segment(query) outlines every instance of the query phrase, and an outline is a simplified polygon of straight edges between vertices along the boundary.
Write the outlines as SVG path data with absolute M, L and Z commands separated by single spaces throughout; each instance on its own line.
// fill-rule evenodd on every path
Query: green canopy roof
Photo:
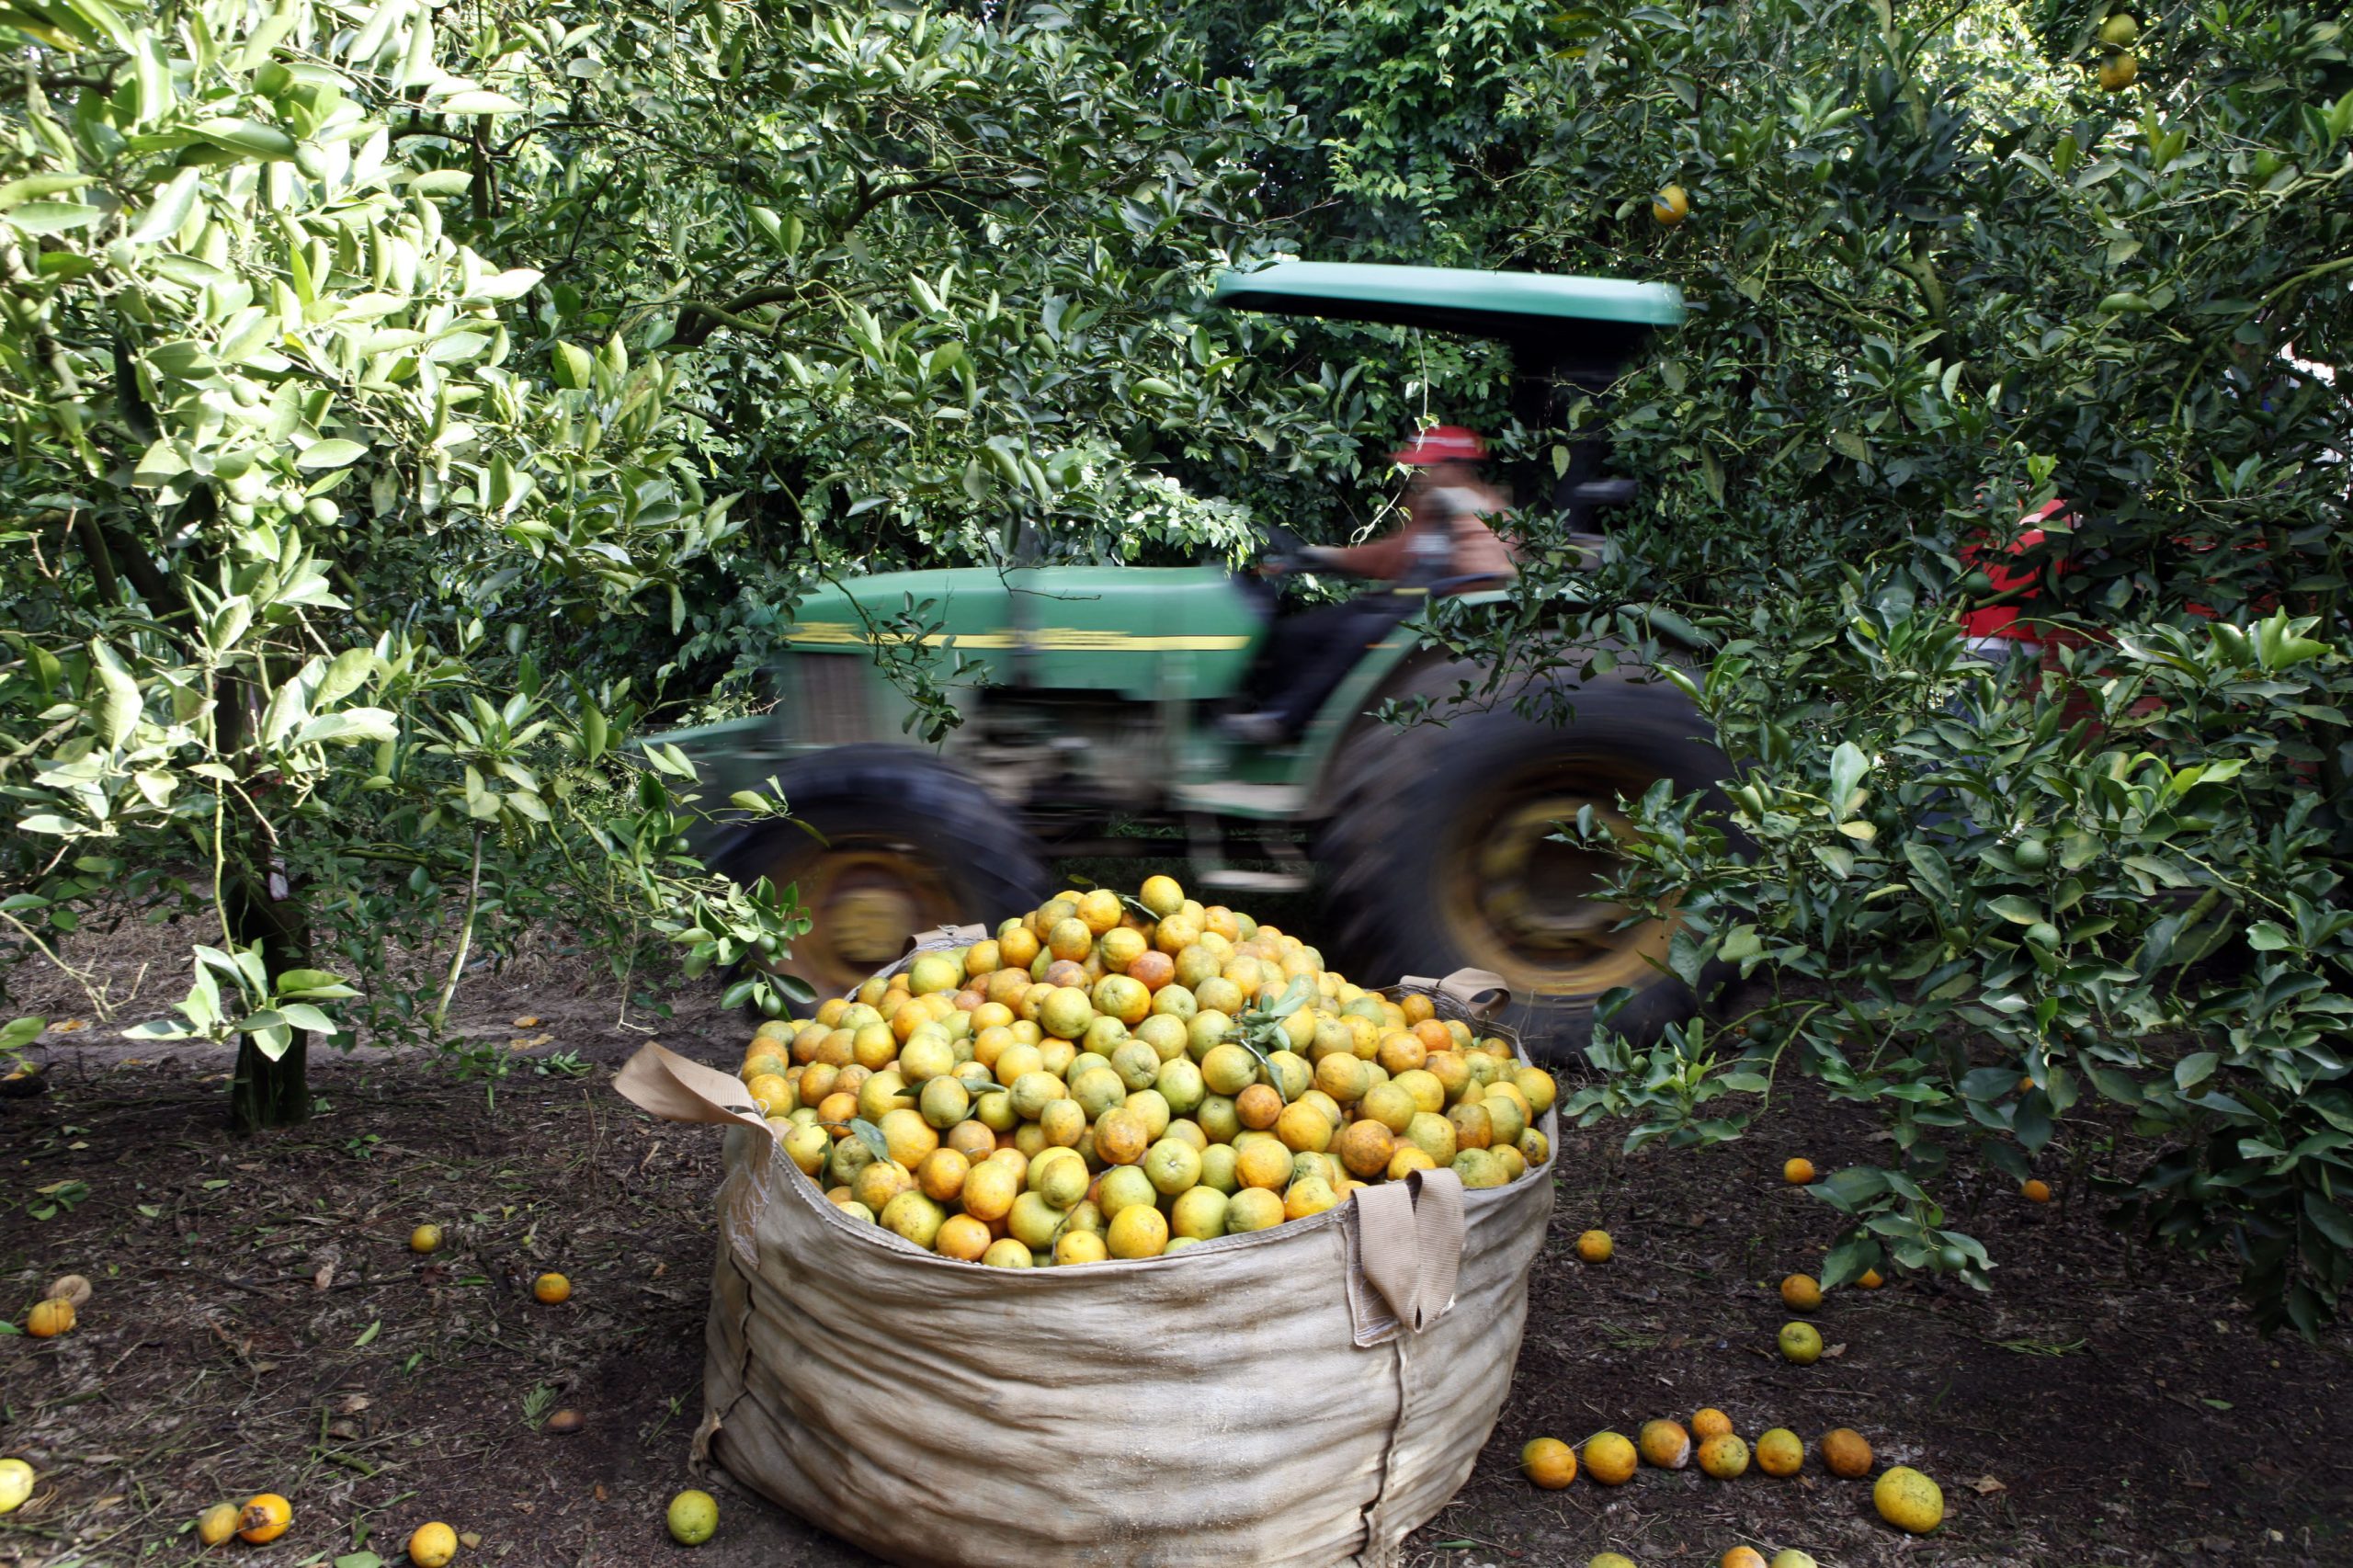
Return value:
M 1686 315 L 1680 290 L 1672 285 L 1574 276 L 1375 264 L 1283 261 L 1249 272 L 1227 271 L 1217 279 L 1212 299 L 1229 308 L 1412 325 L 1497 337 L 1557 336 L 1579 322 L 1640 329 L 1677 324 Z

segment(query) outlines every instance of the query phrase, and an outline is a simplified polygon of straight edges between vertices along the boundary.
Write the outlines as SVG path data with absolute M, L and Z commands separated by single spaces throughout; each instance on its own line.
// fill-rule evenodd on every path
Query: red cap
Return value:
M 1392 463 L 1402 466 L 1427 466 L 1449 462 L 1476 462 L 1485 456 L 1484 444 L 1478 436 L 1464 427 L 1440 425 L 1422 431 L 1405 446 L 1392 455 Z

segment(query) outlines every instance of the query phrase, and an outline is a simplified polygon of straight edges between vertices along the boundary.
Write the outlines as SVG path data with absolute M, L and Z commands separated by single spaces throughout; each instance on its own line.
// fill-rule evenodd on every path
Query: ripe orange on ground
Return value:
M 1606 1431 L 1589 1437 L 1584 1446 L 1582 1462 L 1585 1470 L 1598 1483 L 1613 1486 L 1622 1485 L 1633 1477 L 1637 1465 L 1637 1451 L 1634 1445 L 1621 1435 Z
M 533 1294 L 536 1300 L 544 1304 L 559 1304 L 568 1301 L 572 1291 L 571 1283 L 563 1274 L 549 1271 L 538 1277 L 533 1283 Z
M 274 1540 L 283 1534 L 290 1524 L 290 1504 L 284 1496 L 274 1494 L 264 1494 L 250 1497 L 238 1513 L 238 1537 L 248 1543 L 260 1544 Z
M 1823 1297 L 1821 1287 L 1815 1279 L 1805 1274 L 1793 1274 L 1785 1278 L 1779 1288 L 1780 1298 L 1790 1310 L 1801 1312 L 1811 1312 L 1821 1307 Z
M 1815 1172 L 1811 1161 L 1802 1157 L 1788 1160 L 1783 1166 L 1783 1179 L 1789 1184 L 1802 1186 L 1811 1184 L 1815 1178 Z
M 1524 1474 L 1536 1486 L 1549 1490 L 1562 1489 L 1569 1485 L 1576 1474 L 1577 1461 L 1574 1450 L 1563 1441 L 1550 1437 L 1538 1437 L 1528 1442 L 1521 1450 L 1520 1462 Z
M 1681 1469 L 1690 1460 L 1692 1447 L 1690 1435 L 1680 1424 L 1669 1419 L 1655 1419 L 1644 1423 L 1639 1430 L 1637 1445 L 1643 1460 L 1657 1468 Z
M 1749 1466 L 1750 1453 L 1747 1444 L 1736 1435 L 1725 1434 L 1709 1439 L 1700 1446 L 1698 1456 L 1699 1468 L 1710 1477 L 1720 1480 L 1732 1480 L 1743 1474 Z
M 1865 1271 L 1855 1282 L 1861 1288 L 1870 1290 L 1880 1289 L 1884 1283 L 1884 1279 L 1876 1269 L 1872 1268 Z
M 1833 1474 L 1853 1480 L 1869 1473 L 1874 1460 L 1870 1445 L 1857 1432 L 1844 1427 L 1832 1430 L 1824 1437 L 1819 1446 L 1824 1465 Z
M 76 1324 L 76 1312 L 72 1302 L 64 1298 L 50 1298 L 38 1302 L 28 1313 L 24 1332 L 35 1338 L 53 1337 L 70 1332 Z
M 1883 1473 L 1873 1486 L 1873 1503 L 1883 1520 L 1911 1534 L 1924 1534 L 1935 1529 L 1943 1518 L 1944 1506 L 1941 1491 L 1933 1481 L 1911 1467 L 1897 1466 Z
M 1732 1421 L 1726 1414 L 1713 1407 L 1705 1407 L 1695 1413 L 1689 1425 L 1691 1433 L 1695 1439 L 1704 1442 L 1708 1438 L 1732 1433 L 1733 1429 Z
M 1814 1364 L 1821 1357 L 1824 1347 L 1820 1333 L 1810 1324 L 1802 1323 L 1790 1323 L 1781 1327 L 1778 1338 L 1779 1346 L 1785 1358 L 1794 1364 L 1803 1366 Z
M 407 1554 L 415 1568 L 445 1568 L 455 1557 L 459 1542 L 455 1533 L 448 1524 L 436 1521 L 418 1527 L 407 1541 Z
M 2029 1200 L 2039 1204 L 2051 1202 L 2052 1192 L 2048 1184 L 2038 1178 L 2025 1181 L 2021 1189 L 2023 1195 Z
M 1576 1239 L 1576 1252 L 1581 1261 L 1589 1264 L 1599 1264 L 1608 1261 L 1614 1252 L 1614 1244 L 1608 1232 L 1596 1229 L 1585 1232 Z
M 1726 1551 L 1720 1561 L 1720 1568 L 1768 1568 L 1767 1560 L 1754 1549 L 1744 1545 L 1734 1547 Z
M 1761 1435 L 1755 1445 L 1755 1459 L 1759 1469 L 1768 1475 L 1780 1478 L 1795 1474 L 1802 1468 L 1804 1449 L 1802 1440 L 1789 1428 L 1773 1428 Z
M 220 1503 L 205 1510 L 197 1520 L 196 1532 L 200 1544 L 210 1547 L 223 1543 L 235 1533 L 239 1520 L 239 1509 L 235 1504 Z

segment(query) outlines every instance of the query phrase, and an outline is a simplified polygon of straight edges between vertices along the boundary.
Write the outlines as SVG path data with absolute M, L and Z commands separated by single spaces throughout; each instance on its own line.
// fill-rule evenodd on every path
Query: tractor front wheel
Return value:
M 902 956 L 912 935 L 942 925 L 988 923 L 1036 905 L 1051 891 L 1049 869 L 1036 839 L 970 777 L 929 756 L 892 745 L 849 745 L 796 759 L 777 775 L 792 821 L 755 826 L 719 857 L 720 869 L 745 884 L 764 874 L 780 890 L 791 885 L 813 924 L 774 967 L 807 981 L 822 997 L 841 995 Z

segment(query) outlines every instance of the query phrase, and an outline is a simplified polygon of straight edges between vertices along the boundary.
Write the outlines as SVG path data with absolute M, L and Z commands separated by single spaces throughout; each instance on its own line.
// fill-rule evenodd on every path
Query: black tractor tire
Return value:
M 766 875 L 779 891 L 793 885 L 813 925 L 773 967 L 808 982 L 821 997 L 840 995 L 903 955 L 909 936 L 941 925 L 996 923 L 1037 906 L 1054 887 L 1041 846 L 1010 811 L 961 770 L 925 753 L 890 744 L 853 744 L 795 759 L 776 773 L 791 820 L 744 824 L 714 855 L 716 869 L 743 884 Z
M 1649 960 L 1665 959 L 1669 929 L 1663 922 L 1611 932 L 1623 909 L 1583 897 L 1606 858 L 1549 839 L 1549 827 L 1586 802 L 1614 820 L 1617 798 L 1636 799 L 1662 777 L 1678 792 L 1717 790 L 1729 769 L 1692 705 L 1669 684 L 1623 670 L 1596 676 L 1565 694 L 1574 714 L 1564 725 L 1520 717 L 1508 699 L 1401 731 L 1369 722 L 1344 741 L 1327 777 L 1329 810 L 1313 846 L 1323 889 L 1328 958 L 1363 985 L 1388 984 L 1407 974 L 1441 978 L 1456 967 L 1493 970 L 1511 983 L 1512 998 L 1498 1020 L 1514 1028 L 1531 1054 L 1549 1064 L 1582 1066 L 1598 996 L 1620 985 L 1636 993 L 1608 1021 L 1611 1030 L 1642 1045 L 1699 1011 L 1701 995 Z M 1449 694 L 1481 673 L 1469 664 L 1435 662 L 1400 675 L 1382 695 Z M 1721 991 L 1731 971 L 1721 965 L 1701 977 L 1701 992 Z

